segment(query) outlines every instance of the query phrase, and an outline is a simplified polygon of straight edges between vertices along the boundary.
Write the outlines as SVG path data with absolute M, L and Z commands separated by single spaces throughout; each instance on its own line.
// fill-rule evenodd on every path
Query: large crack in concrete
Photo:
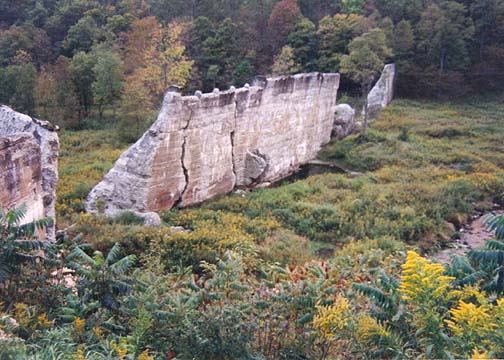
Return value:
M 179 197 L 174 204 L 175 207 L 179 207 L 183 202 L 183 198 L 188 188 L 189 184 L 189 173 L 188 169 L 185 164 L 186 148 L 187 143 L 187 139 L 186 130 L 189 128 L 190 122 L 193 116 L 193 109 L 190 109 L 189 115 L 186 123 L 182 130 L 184 132 L 182 145 L 181 150 L 181 165 L 184 176 L 185 182 L 184 188 L 181 192 Z
M 185 165 L 186 145 L 187 140 L 187 136 L 185 134 L 184 136 L 182 146 L 181 161 L 181 165 L 185 180 L 185 184 L 183 189 L 178 199 L 175 203 L 175 207 L 179 207 L 183 201 L 183 199 L 185 192 L 186 192 L 189 185 L 189 173 L 187 168 Z
M 234 181 L 233 188 L 235 188 L 237 183 L 237 176 L 235 160 L 234 147 L 234 142 L 235 130 L 233 129 L 230 133 L 231 155 L 232 165 L 232 172 L 234 176 Z M 236 117 L 235 120 L 236 122 Z

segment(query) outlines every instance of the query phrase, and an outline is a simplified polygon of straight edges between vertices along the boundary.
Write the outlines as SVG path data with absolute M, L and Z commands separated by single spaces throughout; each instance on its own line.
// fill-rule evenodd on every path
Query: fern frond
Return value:
M 51 218 L 45 218 L 37 220 L 36 220 L 27 224 L 20 225 L 13 228 L 13 231 L 20 237 L 32 237 L 35 233 L 36 230 L 41 230 L 47 227 L 48 226 L 52 225 L 53 221 Z
M 231 289 L 235 290 L 239 292 L 246 292 L 250 290 L 250 288 L 249 286 L 234 282 L 229 285 Z
M 136 259 L 136 255 L 129 255 L 112 264 L 110 268 L 115 275 L 121 275 L 127 272 L 131 266 L 135 263 Z
M 6 225 L 9 227 L 13 227 L 18 225 L 26 215 L 27 211 L 27 205 L 24 203 L 19 206 L 8 211 L 5 215 Z
M 42 257 L 39 256 L 26 254 L 20 253 L 15 253 L 14 256 L 18 264 L 26 264 L 28 263 L 34 265 L 38 262 L 37 261 Z
M 44 248 L 44 243 L 43 241 L 35 240 L 16 240 L 15 243 L 21 251 L 35 251 L 40 250 Z
M 119 260 L 120 256 L 122 252 L 121 245 L 120 247 L 119 243 L 116 243 L 109 252 L 105 260 L 106 264 L 110 265 L 114 263 Z
M 376 305 L 385 310 L 389 310 L 394 308 L 393 300 L 381 290 L 366 284 L 358 283 L 353 283 L 351 287 L 363 295 L 364 295 L 374 302 Z
M 71 261 L 75 258 L 79 258 L 84 261 L 87 265 L 95 267 L 96 263 L 94 259 L 88 255 L 78 246 L 74 248 L 74 250 L 67 256 L 67 261 Z
M 486 242 L 486 248 L 494 250 L 499 250 L 504 251 L 504 242 L 492 239 Z
M 67 267 L 75 271 L 75 273 L 81 277 L 85 278 L 87 280 L 93 280 L 94 278 L 94 272 L 93 272 L 79 264 L 75 263 L 71 263 L 67 265 Z
M 115 281 L 112 287 L 117 293 L 122 294 L 128 293 L 131 291 L 132 287 L 131 285 L 124 281 Z
M 495 216 L 496 215 L 489 215 L 485 220 L 485 225 L 486 223 L 488 229 L 493 231 L 494 230 L 495 230 L 497 239 L 504 239 L 504 214 L 503 214 Z
M 488 274 L 484 271 L 477 271 L 473 273 L 468 275 L 461 279 L 455 281 L 455 284 L 458 285 L 464 286 L 465 285 L 471 285 L 476 283 L 480 280 L 485 278 Z
M 4 262 L 0 262 L 0 283 L 5 283 L 10 277 L 14 272 L 16 270 L 9 264 Z
M 396 278 L 391 275 L 387 274 L 381 268 L 378 272 L 379 278 L 381 282 L 384 287 L 385 291 L 391 291 L 395 290 L 399 287 L 399 283 Z
M 271 268 L 274 272 L 281 274 L 286 275 L 290 274 L 289 273 L 289 271 L 284 268 L 281 267 L 276 265 L 271 266 Z
M 471 273 L 475 271 L 475 270 L 471 265 L 468 260 L 467 257 L 458 255 L 452 255 L 451 258 L 451 265 L 450 267 L 456 269 L 454 270 L 459 270 L 463 272 L 464 273 Z
M 480 262 L 500 265 L 504 263 L 504 250 L 481 249 L 476 250 L 471 250 L 468 255 L 472 259 Z

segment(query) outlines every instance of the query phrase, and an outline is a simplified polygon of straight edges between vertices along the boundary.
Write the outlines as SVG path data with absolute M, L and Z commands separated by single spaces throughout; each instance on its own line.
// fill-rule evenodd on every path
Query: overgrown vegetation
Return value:
M 179 211 L 175 210 L 161 214 L 167 224 L 193 230 L 191 234 L 178 234 L 175 238 L 190 238 L 196 243 L 222 247 L 224 238 L 232 244 L 246 240 L 258 244 L 271 244 L 271 239 L 287 233 L 293 239 L 300 237 L 310 240 L 312 250 L 317 254 L 330 254 L 334 248 L 355 240 L 391 238 L 413 244 L 430 251 L 457 236 L 456 232 L 472 214 L 492 209 L 495 203 L 502 205 L 504 188 L 502 173 L 504 159 L 501 142 L 503 131 L 501 125 L 502 97 L 497 95 L 487 98 L 466 98 L 463 102 L 441 103 L 400 100 L 382 113 L 379 120 L 374 123 L 365 142 L 357 135 L 329 144 L 321 154 L 324 159 L 337 162 L 354 171 L 360 171 L 362 175 L 328 174 L 314 176 L 304 180 L 270 189 L 256 190 L 244 196 L 238 194 L 222 197 L 208 202 L 197 208 Z M 88 190 L 112 164 L 112 155 L 121 151 L 101 151 L 109 148 L 106 139 L 103 145 L 96 145 L 101 157 L 110 155 L 106 163 L 101 163 L 98 171 L 89 171 L 96 166 L 96 154 L 66 145 L 61 161 L 61 186 L 59 191 L 60 217 L 65 221 L 78 219 L 74 214 L 82 208 L 87 191 L 78 192 L 84 181 Z M 171 237 L 168 229 L 154 230 L 146 235 L 145 230 L 134 225 L 123 227 L 108 220 L 84 217 L 73 233 L 84 232 L 90 242 L 104 249 L 118 239 L 133 251 L 142 251 L 153 237 Z M 97 130 L 84 146 L 93 149 L 91 144 L 111 137 Z M 193 262 L 188 260 L 183 265 L 196 264 L 203 258 L 196 256 Z M 73 138 L 72 133 L 65 133 L 63 140 Z M 73 203 L 74 208 L 67 211 L 64 205 Z M 75 175 L 70 169 L 82 173 L 82 177 Z
M 445 265 L 432 262 L 426 257 L 459 236 L 459 230 L 474 216 L 504 205 L 504 96 L 496 93 L 441 103 L 431 100 L 503 88 L 504 0 L 436 0 L 430 1 L 348 0 L 90 0 L 0 0 L 0 101 L 20 111 L 62 124 L 57 222 L 64 231 L 55 245 L 39 241 L 48 218 L 34 224 L 24 224 L 24 207 L 0 211 L 0 359 L 135 359 L 224 360 L 249 359 L 504 358 L 504 216 L 487 218 L 496 238 Z M 342 89 L 346 97 L 367 92 L 384 63 L 394 61 L 398 67 L 398 95 L 432 99 L 428 101 L 396 100 L 362 136 L 356 135 L 328 144 L 319 156 L 353 170 L 352 174 L 324 174 L 270 188 L 222 196 L 193 208 L 162 212 L 163 226 L 147 229 L 133 212 L 113 219 L 83 213 L 88 191 L 106 174 L 120 154 L 151 124 L 168 85 L 179 85 L 184 93 L 245 84 L 253 75 L 319 71 L 343 73 Z
M 159 358 L 200 359 L 369 358 L 455 358 L 498 358 L 504 356 L 504 299 L 499 289 L 491 294 L 485 291 L 488 281 L 476 276 L 469 278 L 465 272 L 475 266 L 493 266 L 493 259 L 477 257 L 474 263 L 472 257 L 454 259 L 454 265 L 447 268 L 432 262 L 411 250 L 406 255 L 404 245 L 398 242 L 383 243 L 368 241 L 348 244 L 330 262 L 317 261 L 294 267 L 283 267 L 263 262 L 253 253 L 244 253 L 239 250 L 227 251 L 214 263 L 201 262 L 201 275 L 194 275 L 189 268 L 177 268 L 167 272 L 161 265 L 163 256 L 154 253 L 144 257 L 142 270 L 127 271 L 135 259 L 131 257 L 120 258 L 120 249 L 116 244 L 106 257 L 98 251 L 91 258 L 78 246 L 64 262 L 77 271 L 70 276 L 78 282 L 59 289 L 68 296 L 59 307 L 49 307 L 38 302 L 36 297 L 8 304 L 2 318 L 0 355 L 6 359 L 47 358 L 106 359 L 155 359 Z M 501 216 L 494 222 L 500 235 L 504 223 Z M 56 286 L 50 281 L 45 289 Z M 62 264 L 51 269 L 64 269 Z M 72 289 L 75 285 L 78 291 L 75 295 Z
M 487 212 L 504 201 L 504 159 L 502 117 L 503 95 L 446 103 L 397 100 L 371 126 L 365 141 L 357 135 L 327 145 L 321 154 L 326 161 L 335 161 L 361 174 L 325 174 L 243 194 L 232 194 L 209 201 L 196 208 L 162 212 L 163 227 L 146 229 L 132 213 L 113 220 L 81 213 L 87 192 L 108 170 L 125 145 L 114 136 L 114 128 L 98 130 L 62 133 L 61 182 L 58 203 L 58 220 L 60 225 L 74 224 L 54 247 L 27 242 L 22 258 L 13 257 L 13 271 L 2 272 L 0 331 L 0 357 L 8 359 L 267 359 L 402 358 L 498 358 L 504 356 L 503 263 L 503 217 L 489 218 L 487 225 L 496 231 L 496 239 L 462 257 L 453 257 L 451 265 L 432 263 L 426 254 L 450 242 L 473 214 Z M 23 211 L 14 211 L 3 215 L 1 257 L 13 250 L 12 242 L 29 238 L 31 233 L 16 230 Z

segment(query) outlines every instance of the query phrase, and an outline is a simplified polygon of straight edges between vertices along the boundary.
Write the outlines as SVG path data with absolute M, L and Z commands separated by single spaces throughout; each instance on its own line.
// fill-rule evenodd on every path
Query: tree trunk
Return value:
M 368 97 L 370 89 L 369 90 L 370 86 L 369 83 L 367 83 L 363 85 L 364 95 L 364 109 L 363 107 L 364 112 L 363 125 L 361 133 L 362 138 L 366 141 L 368 134 Z

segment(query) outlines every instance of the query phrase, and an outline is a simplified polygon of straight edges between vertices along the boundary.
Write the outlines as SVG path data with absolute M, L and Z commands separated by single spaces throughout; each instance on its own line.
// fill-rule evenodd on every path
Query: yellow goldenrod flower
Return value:
M 27 305 L 23 303 L 18 303 L 14 305 L 14 315 L 16 320 L 20 327 L 28 327 L 28 326 L 30 322 L 30 318 L 28 314 L 28 305 Z
M 138 360 L 154 360 L 154 357 L 149 355 L 149 351 L 146 349 L 138 356 Z
M 37 325 L 42 328 L 51 326 L 52 324 L 52 323 L 48 318 L 46 313 L 44 313 L 37 316 Z
M 99 327 L 94 327 L 94 329 L 93 330 L 98 339 L 102 339 L 103 335 L 103 329 L 102 329 Z
M 407 261 L 402 266 L 402 281 L 399 289 L 404 300 L 411 302 L 421 303 L 428 300 L 446 299 L 450 284 L 455 277 L 443 276 L 445 269 L 441 264 L 433 263 L 429 260 L 422 257 L 413 251 L 408 251 L 407 256 Z
M 317 314 L 313 320 L 313 327 L 319 331 L 324 339 L 329 339 L 335 337 L 340 332 L 344 330 L 349 322 L 350 316 L 348 312 L 349 306 L 348 300 L 342 296 L 338 296 L 333 305 L 329 306 L 316 306 L 317 310 Z
M 359 341 L 363 343 L 369 343 L 370 341 L 389 336 L 390 334 L 388 330 L 382 325 L 378 323 L 376 319 L 369 316 L 366 316 L 359 319 L 357 328 L 357 332 L 356 334 Z
M 498 325 L 492 321 L 492 317 L 489 312 L 489 308 L 486 306 L 477 306 L 471 303 L 467 303 L 462 300 L 460 300 L 457 307 L 449 311 L 452 317 L 450 320 L 446 320 L 446 322 L 455 335 L 463 338 L 467 341 L 477 341 L 478 338 L 484 337 L 487 333 L 492 331 Z
M 75 318 L 73 323 L 74 327 L 75 334 L 80 337 L 83 333 L 85 326 L 85 320 L 78 317 L 76 318 Z
M 489 357 L 489 356 L 488 352 L 483 349 L 480 353 L 480 350 L 476 347 L 475 346 L 471 355 L 471 360 L 475 360 L 488 359 Z
M 87 360 L 87 358 L 84 353 L 83 349 L 83 345 L 79 345 L 75 356 L 74 357 L 75 360 Z
M 472 285 L 468 285 L 459 290 L 455 290 L 451 292 L 460 300 L 468 301 L 469 300 L 474 299 L 481 305 L 487 305 L 488 303 L 487 295 L 485 291 L 481 291 L 478 286 Z
M 118 343 L 114 341 L 111 342 L 111 347 L 115 350 L 117 354 L 119 359 L 122 360 L 125 358 L 128 352 L 125 340 L 123 339 L 121 339 L 119 343 Z

